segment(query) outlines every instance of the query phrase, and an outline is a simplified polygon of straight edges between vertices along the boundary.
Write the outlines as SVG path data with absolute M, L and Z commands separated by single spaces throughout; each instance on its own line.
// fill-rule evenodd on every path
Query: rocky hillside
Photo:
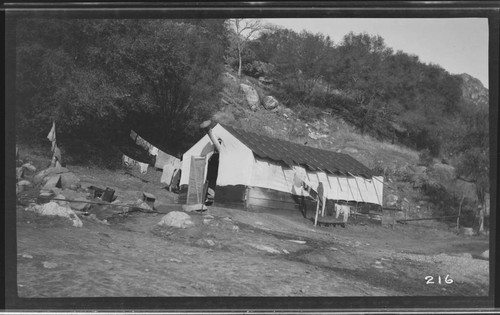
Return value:
M 488 89 L 484 87 L 482 83 L 477 79 L 465 73 L 460 75 L 464 83 L 461 85 L 462 93 L 463 100 L 470 103 L 474 104 L 478 106 L 489 106 L 489 94 Z
M 294 110 L 283 105 L 273 95 L 273 84 L 263 78 L 257 79 L 245 76 L 239 79 L 234 71 L 228 68 L 224 75 L 224 87 L 221 96 L 222 108 L 213 116 L 213 120 L 253 132 L 328 150 L 349 154 L 366 165 L 384 174 L 387 184 L 384 191 L 386 205 L 406 208 L 409 217 L 426 217 L 449 214 L 456 210 L 460 197 L 465 196 L 463 206 L 471 208 L 476 199 L 474 184 L 458 179 L 455 168 L 444 161 L 433 159 L 418 151 L 386 141 L 380 141 L 368 135 L 363 135 L 339 116 L 327 111 L 319 111 L 309 115 L 301 108 Z M 468 97 L 476 102 L 483 102 L 487 94 L 479 81 L 470 77 L 464 88 L 464 97 Z

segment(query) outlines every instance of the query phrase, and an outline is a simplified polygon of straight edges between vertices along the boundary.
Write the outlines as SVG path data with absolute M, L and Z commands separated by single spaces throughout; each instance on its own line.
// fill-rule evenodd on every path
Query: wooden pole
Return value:
M 317 226 L 318 215 L 319 211 L 319 197 L 318 195 L 317 202 L 316 211 L 315 215 L 315 219 L 314 226 Z
M 443 216 L 441 217 L 424 218 L 414 219 L 409 219 L 401 220 L 397 220 L 397 222 L 416 221 L 427 220 L 434 220 L 448 218 L 454 218 L 458 216 Z
M 456 230 L 457 228 L 457 235 L 459 232 L 459 222 L 461 213 L 461 209 L 462 203 L 464 199 L 464 195 L 463 194 L 459 205 L 459 210 L 457 218 L 457 225 Z

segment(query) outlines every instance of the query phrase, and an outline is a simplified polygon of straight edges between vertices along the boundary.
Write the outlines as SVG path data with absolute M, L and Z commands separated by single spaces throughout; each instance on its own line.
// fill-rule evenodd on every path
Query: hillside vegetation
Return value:
M 16 32 L 16 134 L 18 141 L 43 142 L 53 120 L 57 123 L 58 141 L 69 162 L 80 163 L 95 162 L 109 166 L 118 165 L 131 128 L 179 152 L 186 151 L 202 134 L 198 127 L 201 121 L 210 118 L 246 129 L 265 133 L 276 137 L 350 154 L 369 166 L 383 172 L 391 182 L 400 183 L 410 193 L 415 185 L 434 204 L 443 203 L 437 208 L 445 212 L 456 212 L 461 194 L 452 192 L 448 183 L 430 166 L 452 164 L 458 176 L 474 184 L 477 191 L 476 200 L 467 206 L 470 212 L 476 208 L 475 203 L 482 203 L 489 188 L 488 92 L 478 81 L 466 74 L 453 75 L 436 65 L 422 63 L 418 57 L 386 46 L 381 36 L 349 33 L 337 44 L 324 34 L 300 33 L 275 27 L 261 28 L 250 37 L 240 32 L 236 26 L 246 21 L 233 20 L 123 20 L 24 19 L 18 21 Z M 260 105 L 251 109 L 242 91 L 241 82 L 257 90 L 261 103 L 265 96 L 272 96 L 281 104 L 271 111 Z

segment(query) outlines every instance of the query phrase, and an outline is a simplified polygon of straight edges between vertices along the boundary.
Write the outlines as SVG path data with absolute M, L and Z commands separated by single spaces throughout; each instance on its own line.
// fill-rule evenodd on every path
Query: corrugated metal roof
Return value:
M 324 171 L 333 174 L 337 174 L 361 176 L 369 178 L 375 174 L 370 169 L 349 155 L 311 147 L 250 132 L 234 128 L 230 126 L 220 124 L 227 130 L 248 147 L 258 157 L 281 162 L 289 166 L 297 165 L 304 166 L 314 171 Z

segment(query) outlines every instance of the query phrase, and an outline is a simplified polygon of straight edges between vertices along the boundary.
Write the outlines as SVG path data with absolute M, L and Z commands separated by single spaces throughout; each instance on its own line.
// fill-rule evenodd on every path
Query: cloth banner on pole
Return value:
M 52 142 L 52 152 L 54 152 L 56 148 L 56 130 L 55 123 L 54 121 L 52 127 L 47 136 L 47 139 Z
M 51 129 L 48 135 L 47 136 L 48 140 L 52 142 L 56 141 L 56 136 L 55 123 L 54 121 Z

